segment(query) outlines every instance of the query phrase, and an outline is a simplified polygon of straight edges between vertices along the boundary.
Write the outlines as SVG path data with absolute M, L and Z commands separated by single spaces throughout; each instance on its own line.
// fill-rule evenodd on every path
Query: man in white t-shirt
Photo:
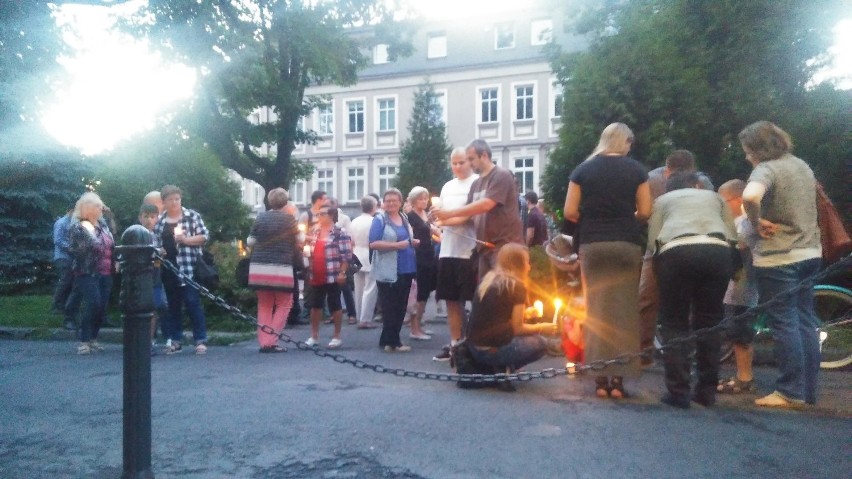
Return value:
M 471 255 L 476 245 L 474 239 L 476 235 L 473 223 L 470 218 L 451 218 L 443 223 L 443 230 L 438 263 L 438 276 L 436 294 L 436 300 L 446 300 L 448 324 L 452 346 L 462 339 L 462 326 L 465 302 L 471 300 L 476 286 L 476 280 Z M 440 205 L 432 205 L 449 210 L 466 206 L 471 185 L 479 176 L 473 173 L 471 162 L 467 159 L 465 148 L 455 148 L 451 154 L 450 165 L 455 178 L 449 181 L 443 186 L 440 196 Z M 437 361 L 447 361 L 450 357 L 450 346 L 445 346 L 433 359 Z

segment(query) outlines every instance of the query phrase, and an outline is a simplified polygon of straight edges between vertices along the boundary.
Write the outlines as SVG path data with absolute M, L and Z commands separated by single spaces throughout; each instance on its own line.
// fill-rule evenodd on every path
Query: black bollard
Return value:
M 150 328 L 154 312 L 153 293 L 153 268 L 154 251 L 151 233 L 141 225 L 133 225 L 122 234 L 122 245 L 116 248 L 122 272 L 120 299 L 124 325 L 123 386 L 123 479 L 137 478 L 142 479 L 154 478 L 151 466 L 151 391 Z

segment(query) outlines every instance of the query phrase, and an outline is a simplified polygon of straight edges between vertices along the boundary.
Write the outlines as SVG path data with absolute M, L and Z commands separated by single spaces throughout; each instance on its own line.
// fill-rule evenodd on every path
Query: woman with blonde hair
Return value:
M 83 194 L 75 205 L 70 230 L 70 251 L 72 258 L 72 271 L 74 275 L 74 294 L 81 299 L 81 311 L 79 335 L 81 342 L 77 350 L 77 354 L 86 355 L 103 349 L 97 341 L 98 334 L 105 317 L 112 286 L 113 257 L 114 239 L 103 219 L 104 204 L 97 194 L 90 192 Z
M 479 363 L 491 366 L 499 369 L 508 368 L 512 371 L 541 358 L 546 353 L 546 340 L 540 336 L 557 334 L 557 326 L 551 322 L 532 324 L 524 323 L 526 306 L 528 275 L 530 268 L 528 251 L 524 246 L 514 243 L 507 243 L 497 253 L 496 268 L 485 275 L 477 289 L 473 299 L 467 339 L 472 356 Z
M 410 317 L 410 338 L 416 340 L 431 340 L 431 331 L 427 331 L 422 328 L 422 321 L 426 303 L 430 295 L 436 288 L 437 272 L 437 259 L 432 238 L 433 230 L 426 211 L 429 201 L 429 193 L 427 189 L 421 186 L 414 186 L 408 196 L 407 201 L 411 208 L 408 218 L 415 238 L 419 240 L 419 245 L 415 248 L 416 264 L 416 293 L 413 311 Z
M 628 156 L 634 137 L 631 129 L 622 123 L 612 123 L 603 130 L 598 144 L 590 156 L 572 172 L 564 207 L 565 218 L 578 224 L 575 242 L 579 247 L 587 309 L 587 319 L 584 324 L 585 358 L 589 362 L 604 359 L 612 359 L 622 354 L 639 352 L 640 343 L 638 291 L 642 254 L 642 235 L 640 223 L 646 221 L 650 215 L 652 202 L 647 173 L 642 165 Z M 611 376 L 597 376 L 596 381 L 596 396 L 601 397 L 621 398 L 626 396 L 622 377 L 640 375 L 639 363 L 637 359 L 625 365 L 612 365 L 606 370 Z

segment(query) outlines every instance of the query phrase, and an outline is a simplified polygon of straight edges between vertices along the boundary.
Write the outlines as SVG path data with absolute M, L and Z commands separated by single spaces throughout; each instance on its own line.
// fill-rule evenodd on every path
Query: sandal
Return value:
M 623 378 L 619 376 L 613 376 L 610 380 L 610 397 L 618 399 L 628 398 L 629 396 L 625 390 L 623 386 Z
M 261 353 L 282 353 L 287 352 L 287 349 L 279 345 L 273 345 L 271 346 L 265 346 L 260 348 L 259 351 Z
M 353 325 L 357 324 L 358 322 L 357 318 L 350 316 L 348 319 L 348 324 Z
M 731 394 L 751 393 L 756 391 L 756 386 L 753 379 L 748 381 L 742 381 L 735 376 L 727 380 L 720 380 L 720 381 L 716 389 L 718 393 Z
M 596 396 L 600 398 L 606 398 L 610 397 L 610 392 L 611 390 L 608 377 L 604 376 L 599 376 L 595 378 L 595 383 L 596 387 L 595 392 Z

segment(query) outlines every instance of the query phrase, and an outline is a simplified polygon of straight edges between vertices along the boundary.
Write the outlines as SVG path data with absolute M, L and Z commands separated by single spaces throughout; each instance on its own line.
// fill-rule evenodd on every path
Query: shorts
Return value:
M 476 284 L 475 272 L 473 266 L 472 260 L 463 258 L 440 258 L 438 262 L 438 266 L 436 290 L 436 298 L 440 300 L 459 301 L 468 301 L 472 300 Z
M 428 299 L 432 291 L 436 290 L 437 272 L 437 266 L 434 264 L 428 266 L 418 265 L 416 275 L 417 289 L 416 302 L 426 302 Z
M 749 309 L 747 306 L 724 304 L 725 321 L 731 321 L 728 325 L 727 332 L 728 338 L 734 343 L 740 345 L 751 345 L 755 336 L 755 331 L 753 325 L 756 319 L 753 314 L 743 315 L 743 313 Z M 738 318 L 732 321 L 727 319 L 738 315 Z
M 323 309 L 327 297 L 329 310 L 332 313 L 342 310 L 341 299 L 341 291 L 340 286 L 337 282 L 320 285 L 312 285 L 313 294 L 310 305 L 312 309 Z

